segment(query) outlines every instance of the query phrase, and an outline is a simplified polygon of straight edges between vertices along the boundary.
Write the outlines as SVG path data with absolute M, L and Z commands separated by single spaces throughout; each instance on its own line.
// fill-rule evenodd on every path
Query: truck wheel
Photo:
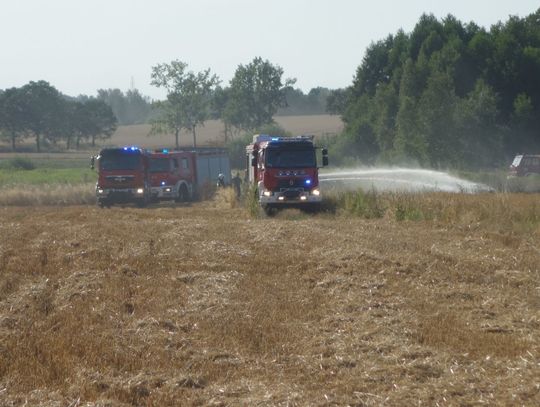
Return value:
M 137 200 L 136 205 L 139 208 L 144 208 L 146 207 L 148 203 L 146 198 L 142 198 L 144 199 Z
M 320 212 L 322 207 L 321 204 L 322 203 L 309 203 L 302 207 L 301 208 L 302 211 L 306 213 L 316 213 Z
M 175 198 L 175 202 L 185 202 L 189 201 L 189 193 L 185 185 L 182 185 L 179 190 L 178 193 L 177 197 Z
M 278 208 L 275 207 L 270 205 L 264 205 L 263 208 L 264 211 L 267 216 L 272 217 L 276 215 L 278 211 Z

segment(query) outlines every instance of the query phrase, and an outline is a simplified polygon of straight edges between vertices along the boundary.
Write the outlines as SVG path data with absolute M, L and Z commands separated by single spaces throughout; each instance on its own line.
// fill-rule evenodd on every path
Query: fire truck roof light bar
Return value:
M 314 137 L 313 135 L 302 135 L 294 137 L 288 137 L 274 136 L 262 134 L 258 134 L 253 136 L 253 143 L 264 142 L 288 142 L 309 141 L 313 141 Z

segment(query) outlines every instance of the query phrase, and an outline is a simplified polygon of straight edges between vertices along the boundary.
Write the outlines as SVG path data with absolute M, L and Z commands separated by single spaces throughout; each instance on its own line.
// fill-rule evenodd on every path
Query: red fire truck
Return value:
M 110 148 L 102 149 L 97 157 L 92 157 L 91 165 L 92 169 L 97 160 L 98 172 L 98 180 L 96 186 L 96 195 L 98 203 L 101 207 L 109 207 L 114 204 L 121 203 L 134 203 L 141 207 L 146 206 L 150 198 L 149 159 L 149 153 L 137 147 L 123 147 L 119 148 Z
M 216 184 L 219 174 L 223 174 L 224 183 L 230 183 L 231 176 L 229 159 L 226 150 L 217 148 L 193 148 L 195 149 L 175 150 L 161 149 L 151 153 L 149 168 L 152 200 L 174 200 L 178 202 L 192 200 L 198 198 L 201 188 Z
M 313 142 L 313 136 L 285 137 L 278 137 L 266 135 L 254 135 L 252 144 L 246 146 L 247 170 L 247 178 L 249 182 L 257 187 L 258 199 L 260 204 L 267 214 L 271 214 L 280 208 L 289 207 L 298 207 L 304 209 L 319 209 L 322 197 L 319 187 L 316 147 Z M 327 149 L 322 149 L 322 166 L 328 165 Z
M 540 155 L 520 154 L 521 155 L 516 155 L 510 167 L 509 172 L 509 177 L 524 176 L 529 176 L 536 175 L 540 174 Z

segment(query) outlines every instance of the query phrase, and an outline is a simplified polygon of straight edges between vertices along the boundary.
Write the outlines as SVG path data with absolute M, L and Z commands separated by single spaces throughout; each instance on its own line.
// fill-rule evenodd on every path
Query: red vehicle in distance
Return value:
M 516 155 L 511 165 L 510 164 L 509 175 L 511 177 L 515 177 L 536 175 L 540 174 L 540 155 L 531 155 L 525 154 L 523 155 Z
M 199 197 L 201 189 L 215 184 L 221 174 L 226 183 L 230 183 L 231 177 L 229 160 L 226 150 L 217 148 L 196 148 L 183 150 L 173 150 L 163 149 L 152 152 L 149 157 L 149 173 L 152 201 L 172 200 L 179 202 L 191 201 Z
M 133 203 L 141 207 L 146 206 L 150 198 L 150 184 L 148 176 L 149 158 L 148 152 L 135 146 L 130 146 L 126 147 L 101 149 L 97 157 L 92 157 L 91 162 L 91 169 L 97 166 L 98 174 L 98 180 L 96 184 L 96 196 L 99 207 L 109 207 L 115 204 L 120 204 Z

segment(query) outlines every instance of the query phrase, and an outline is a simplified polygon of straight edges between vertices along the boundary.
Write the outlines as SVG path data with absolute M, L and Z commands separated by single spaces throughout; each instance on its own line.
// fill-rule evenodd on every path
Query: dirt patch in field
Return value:
M 92 206 L 0 208 L 0 405 L 91 405 L 132 406 L 219 405 L 418 405 L 538 405 L 540 401 L 539 367 L 540 359 L 540 284 L 538 230 L 516 233 L 509 238 L 489 228 L 428 222 L 397 222 L 390 217 L 372 220 L 326 215 L 311 216 L 289 211 L 274 218 L 251 219 L 244 210 L 213 202 L 176 207 L 98 209 Z

